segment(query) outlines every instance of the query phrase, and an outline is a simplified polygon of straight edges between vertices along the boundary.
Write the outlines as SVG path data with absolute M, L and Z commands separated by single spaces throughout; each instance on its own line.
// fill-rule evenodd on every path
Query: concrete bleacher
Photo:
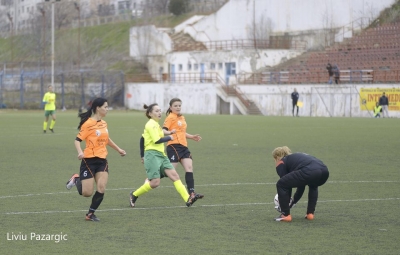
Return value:
M 287 66 L 283 69 L 276 70 L 275 74 L 269 73 L 263 75 L 277 76 L 276 72 L 280 72 L 279 77 L 286 77 L 280 80 L 280 83 L 319 83 L 327 81 L 327 72 L 326 67 L 327 63 L 337 64 L 340 70 L 341 76 L 341 82 L 400 82 L 400 22 L 394 23 L 386 24 L 365 30 L 361 34 L 334 46 L 319 52 L 309 52 L 305 61 Z M 268 77 L 262 79 L 268 81 Z

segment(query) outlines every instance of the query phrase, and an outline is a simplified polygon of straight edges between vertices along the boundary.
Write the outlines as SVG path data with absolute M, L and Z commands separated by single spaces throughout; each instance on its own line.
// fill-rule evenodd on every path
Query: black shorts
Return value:
M 171 163 L 176 163 L 181 161 L 181 159 L 188 158 L 192 159 L 191 153 L 187 147 L 180 144 L 173 144 L 167 146 L 167 155 Z
M 88 179 L 93 178 L 97 172 L 107 172 L 108 174 L 108 163 L 106 159 L 96 157 L 94 158 L 86 158 L 82 159 L 80 169 L 80 180 Z

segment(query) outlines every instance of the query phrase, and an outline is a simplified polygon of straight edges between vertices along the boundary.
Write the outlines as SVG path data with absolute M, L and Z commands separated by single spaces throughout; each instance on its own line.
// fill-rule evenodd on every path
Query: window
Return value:
M 231 63 L 231 74 L 234 75 L 236 74 L 236 65 L 233 61 L 233 63 Z
M 125 12 L 129 9 L 129 1 L 122 1 L 118 2 L 118 9 L 120 14 L 124 13 Z
M 178 65 L 178 70 L 181 71 L 183 70 L 183 65 L 181 64 Z
M 222 63 L 218 63 L 218 68 L 220 71 L 223 67 L 223 64 Z
M 198 69 L 198 64 L 196 64 L 198 63 L 194 64 L 194 70 L 197 71 Z
M 190 71 L 192 70 L 192 64 L 190 63 L 188 63 L 187 70 Z
M 210 66 L 210 70 L 215 70 L 216 65 L 214 64 L 216 63 L 211 63 Z

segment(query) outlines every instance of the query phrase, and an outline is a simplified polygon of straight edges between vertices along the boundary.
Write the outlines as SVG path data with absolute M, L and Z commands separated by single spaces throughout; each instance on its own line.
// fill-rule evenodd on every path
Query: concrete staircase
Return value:
M 203 43 L 195 41 L 191 36 L 182 32 L 174 34 L 170 34 L 170 36 L 173 42 L 173 51 L 207 51 L 206 47 Z
M 229 101 L 229 97 L 231 99 L 233 105 L 234 104 L 239 110 L 243 115 L 263 115 L 259 108 L 258 107 L 255 103 L 255 102 L 247 98 L 244 93 L 241 92 L 240 89 L 235 86 L 221 86 L 222 90 L 226 93 L 227 99 L 224 99 L 224 101 Z

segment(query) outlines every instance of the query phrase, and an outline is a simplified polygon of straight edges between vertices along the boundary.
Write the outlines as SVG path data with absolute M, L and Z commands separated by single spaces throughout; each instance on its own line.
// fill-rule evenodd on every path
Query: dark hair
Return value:
M 79 124 L 78 129 L 93 115 L 91 114 L 95 114 L 96 112 L 97 107 L 99 107 L 103 106 L 106 101 L 107 103 L 107 99 L 103 98 L 97 98 L 92 101 L 91 108 L 86 112 L 80 114 L 77 116 L 81 118 L 81 120 Z
M 159 104 L 155 103 L 152 103 L 154 104 L 150 104 L 148 107 L 145 103 L 143 107 L 145 109 L 146 109 L 145 115 L 150 119 L 151 119 L 150 112 L 152 112 L 153 108 Z
M 170 100 L 169 105 L 169 106 L 173 106 L 171 105 L 175 102 L 179 102 L 183 103 L 182 102 L 179 98 L 174 98 Z M 171 112 L 172 112 L 170 108 L 168 108 L 166 112 L 167 117 Z

